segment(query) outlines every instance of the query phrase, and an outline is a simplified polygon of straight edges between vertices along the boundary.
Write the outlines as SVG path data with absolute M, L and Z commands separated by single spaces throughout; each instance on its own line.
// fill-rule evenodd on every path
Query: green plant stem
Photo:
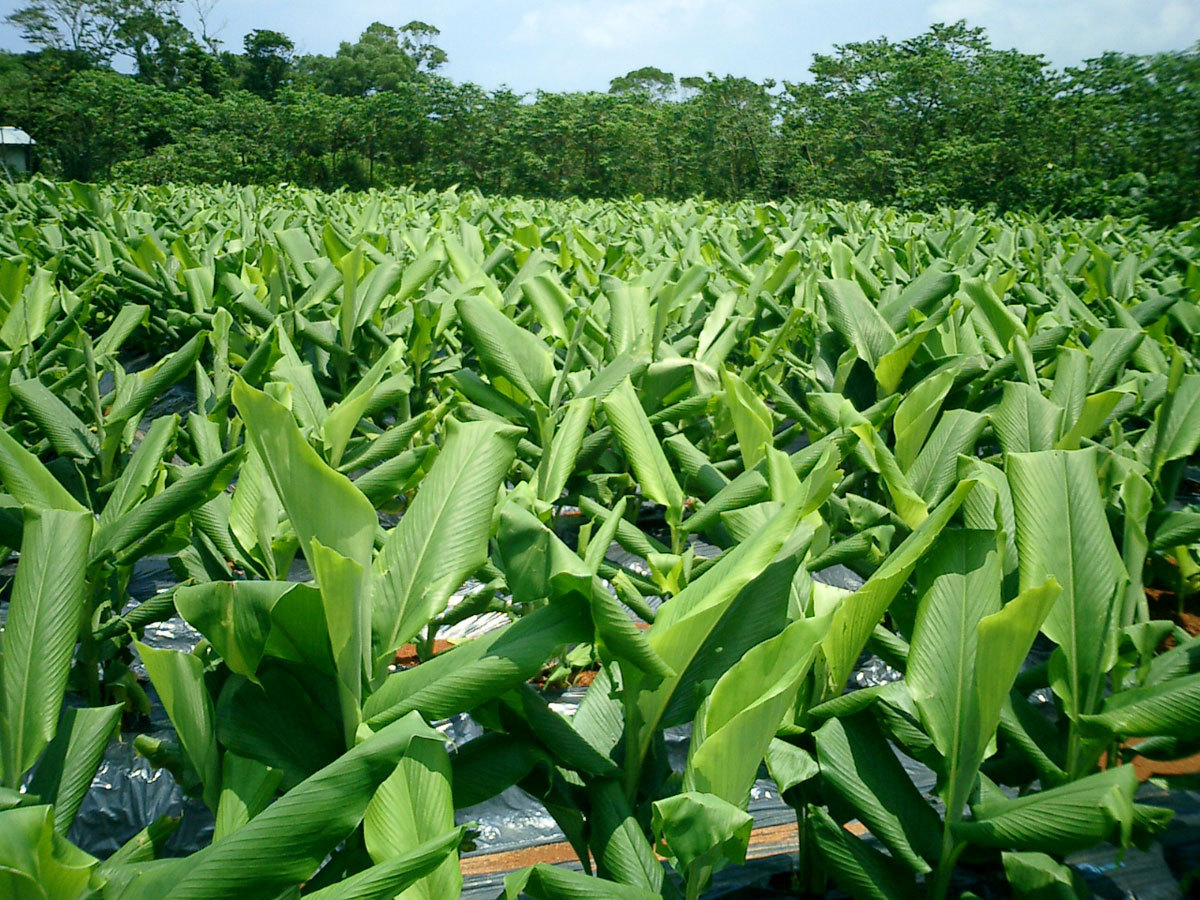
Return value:
M 696 864 L 689 868 L 685 894 L 686 900 L 698 900 L 713 871 L 713 866 L 705 864 Z
M 952 836 L 949 822 L 947 822 L 943 830 L 942 848 L 935 874 L 930 891 L 930 900 L 943 900 L 947 897 L 957 860 L 965 848 L 965 844 L 955 842 Z

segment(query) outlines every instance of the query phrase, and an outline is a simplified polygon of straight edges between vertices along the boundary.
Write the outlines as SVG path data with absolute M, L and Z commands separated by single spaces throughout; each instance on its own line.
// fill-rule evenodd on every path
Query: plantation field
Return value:
M 1139 772 L 1200 753 L 1200 468 L 1200 225 L 1155 231 L 1138 222 L 969 213 L 910 214 L 864 204 L 544 201 L 412 192 L 329 194 L 291 188 L 107 188 L 39 180 L 0 188 L 0 551 L 13 572 L 0 613 L 0 895 L 24 898 L 449 898 L 463 891 L 459 859 L 473 844 L 461 811 L 517 785 L 546 809 L 579 859 L 576 867 L 539 864 L 507 877 L 509 898 L 700 898 L 720 870 L 744 864 L 752 827 L 750 788 L 765 770 L 794 812 L 800 839 L 790 890 L 817 897 L 833 886 L 854 898 L 956 897 L 983 882 L 994 897 L 1085 897 L 1065 857 L 1098 844 L 1149 847 L 1172 827 L 1170 811 L 1139 792 Z M 216 821 L 210 844 L 183 859 L 164 855 L 177 820 L 159 819 L 102 861 L 66 839 L 109 743 L 120 739 L 167 773 Z M 192 652 L 151 646 L 146 628 L 179 616 L 203 637 Z M 174 583 L 143 603 L 128 596 L 139 566 L 166 558 Z M 847 691 L 866 653 L 888 663 L 895 679 Z M 435 725 L 467 712 L 480 735 L 451 749 Z M 690 725 L 687 761 L 671 763 L 664 734 Z M 149 735 L 147 715 L 160 703 L 174 728 L 169 740 Z M 587 693 L 569 716 L 553 701 L 567 684 Z M 1170 790 L 1195 789 L 1195 774 L 1159 779 Z

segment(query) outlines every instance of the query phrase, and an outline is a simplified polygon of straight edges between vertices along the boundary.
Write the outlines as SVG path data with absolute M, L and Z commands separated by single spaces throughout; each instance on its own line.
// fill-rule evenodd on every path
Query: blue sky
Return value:
M 291 36 L 301 52 L 333 53 L 339 41 L 353 39 L 373 20 L 397 25 L 419 18 L 442 29 L 440 44 L 451 57 L 444 74 L 492 88 L 504 84 L 520 91 L 606 89 L 609 78 L 649 63 L 680 75 L 714 73 L 801 80 L 813 53 L 829 51 L 835 44 L 881 36 L 902 39 L 923 31 L 931 22 L 964 19 L 987 28 L 995 44 L 1045 54 L 1055 65 L 1070 65 L 1109 49 L 1140 53 L 1188 47 L 1200 39 L 1200 0 L 918 0 L 909 3 L 884 0 L 743 0 L 733 3 L 708 0 L 535 0 L 531 2 L 444 0 L 437 4 L 384 0 L 220 0 L 212 17 L 227 48 L 240 48 L 242 35 L 254 27 L 274 28 Z M 0 48 L 22 49 L 15 30 L 0 25 Z M 0 0 L 0 12 L 17 8 L 18 0 Z

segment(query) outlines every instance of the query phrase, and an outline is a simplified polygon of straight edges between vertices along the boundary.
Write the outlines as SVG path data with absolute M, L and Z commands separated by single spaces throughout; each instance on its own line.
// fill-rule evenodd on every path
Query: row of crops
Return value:
M 509 898 L 696 898 L 748 853 L 750 789 L 764 766 L 798 821 L 796 893 L 874 898 L 990 896 L 1075 897 L 1079 878 L 1062 859 L 1094 844 L 1147 847 L 1171 827 L 1171 809 L 1143 801 L 1134 761 L 1182 760 L 1200 751 L 1200 641 L 1186 628 L 1200 582 L 1200 345 L 1200 229 L 968 214 L 911 215 L 864 205 L 546 202 L 404 192 L 330 195 L 290 189 L 121 189 L 37 181 L 0 192 L 0 544 L 11 569 L 0 654 L 0 893 L 13 898 L 444 898 L 458 896 L 472 831 L 455 814 L 517 785 L 553 815 L 580 865 L 535 865 L 507 877 Z M 182 859 L 162 856 L 176 819 L 158 819 L 103 861 L 66 839 L 109 741 L 129 740 L 214 816 L 212 843 Z M 178 584 L 137 605 L 127 595 L 139 564 L 166 556 Z M 145 627 L 179 615 L 204 637 L 191 653 L 148 646 Z M 434 724 L 468 711 L 483 734 L 451 750 Z M 896 679 L 846 691 L 864 653 L 886 660 Z M 439 634 L 484 614 L 501 625 L 447 649 Z M 153 700 L 166 708 L 174 738 L 136 737 Z M 671 766 L 663 733 L 691 724 L 687 762 Z M 573 716 L 551 702 L 565 683 L 589 685 Z M 864 582 L 852 592 L 822 574 L 840 565 Z M 913 782 L 916 766 L 937 774 L 932 793 Z

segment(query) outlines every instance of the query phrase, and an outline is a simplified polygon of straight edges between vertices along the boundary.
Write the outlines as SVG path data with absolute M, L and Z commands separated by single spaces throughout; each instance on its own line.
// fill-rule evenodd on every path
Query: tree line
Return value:
M 1139 56 L 1113 52 L 1058 70 L 1039 55 L 994 47 L 984 30 L 964 23 L 940 24 L 909 40 L 880 39 L 849 43 L 814 57 L 803 80 L 758 82 L 730 75 L 680 76 L 649 66 L 612 79 L 608 92 L 518 92 L 453 81 L 440 73 L 447 60 L 435 27 L 419 21 L 398 27 L 375 23 L 331 55 L 299 55 L 288 35 L 262 28 L 245 35 L 240 53 L 227 50 L 208 31 L 214 0 L 193 0 L 195 27 L 183 25 L 181 0 L 40 0 L 8 16 L 35 51 L 0 54 L 0 119 L 33 133 L 41 172 L 81 180 L 265 183 L 284 181 L 328 189 L 410 184 L 423 188 L 469 187 L 492 193 L 547 197 L 830 197 L 922 208 L 951 204 L 1051 211 L 1075 215 L 1141 215 L 1160 225 L 1200 215 L 1200 43 L 1186 50 Z M 132 75 L 112 68 L 123 58 Z

